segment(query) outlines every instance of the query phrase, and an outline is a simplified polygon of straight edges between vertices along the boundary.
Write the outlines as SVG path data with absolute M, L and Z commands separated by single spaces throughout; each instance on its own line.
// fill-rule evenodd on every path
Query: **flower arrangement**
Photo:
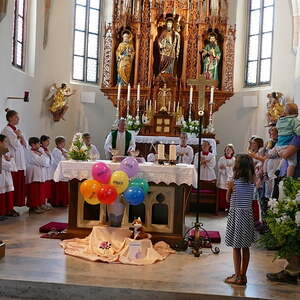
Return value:
M 76 133 L 73 138 L 71 147 L 70 148 L 68 154 L 71 159 L 76 160 L 86 161 L 90 159 L 89 152 L 91 148 L 91 147 L 86 146 L 83 140 L 83 138 L 82 133 Z
M 181 131 L 184 132 L 195 134 L 199 134 L 199 122 L 198 120 L 195 120 L 191 121 L 184 121 L 182 122 L 182 126 Z
M 138 115 L 136 117 L 129 115 L 126 120 L 126 125 L 128 130 L 136 131 L 140 130 L 143 126 L 143 125 L 140 121 L 140 119 Z
M 261 238 L 261 243 L 267 246 L 270 244 L 275 245 L 279 248 L 277 257 L 287 259 L 294 256 L 300 256 L 300 183 L 300 179 L 286 178 L 281 187 L 283 194 L 278 201 L 275 199 L 271 199 L 268 203 L 269 209 L 265 220 L 270 230 Z

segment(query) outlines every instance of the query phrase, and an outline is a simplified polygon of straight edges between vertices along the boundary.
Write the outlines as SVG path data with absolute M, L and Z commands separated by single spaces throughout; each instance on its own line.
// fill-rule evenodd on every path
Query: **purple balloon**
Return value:
M 139 171 L 139 165 L 137 161 L 134 157 L 127 157 L 121 162 L 120 166 L 120 170 L 125 171 L 123 172 L 127 173 L 128 177 L 131 178 L 135 176 L 136 176 Z
M 111 169 L 105 163 L 101 162 L 94 164 L 92 168 L 92 178 L 103 184 L 108 184 L 110 180 L 112 173 Z

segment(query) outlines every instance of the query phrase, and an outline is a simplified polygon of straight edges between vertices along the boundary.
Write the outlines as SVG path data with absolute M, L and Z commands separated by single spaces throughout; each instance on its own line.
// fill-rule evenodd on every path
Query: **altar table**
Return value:
M 129 227 L 134 218 L 141 216 L 146 232 L 151 233 L 153 242 L 162 240 L 171 244 L 178 241 L 183 238 L 185 227 L 184 216 L 189 192 L 192 186 L 196 184 L 197 178 L 196 170 L 193 165 L 178 164 L 174 166 L 168 165 L 163 166 L 153 163 L 145 163 L 139 164 L 140 170 L 138 177 L 143 177 L 149 181 L 150 187 L 148 195 L 146 195 L 144 205 L 137 207 L 133 207 L 126 204 L 125 209 L 122 226 Z M 81 162 L 69 160 L 60 162 L 54 176 L 54 181 L 69 180 L 70 195 L 70 199 L 68 221 L 68 229 L 63 238 L 86 237 L 94 226 L 107 226 L 108 222 L 107 215 L 107 206 L 102 204 L 91 208 L 99 210 L 94 218 L 85 217 L 87 206 L 79 191 L 79 187 L 82 180 L 92 178 L 91 173 L 92 166 L 96 163 L 95 161 Z M 120 164 L 109 161 L 103 161 L 114 171 L 119 169 Z

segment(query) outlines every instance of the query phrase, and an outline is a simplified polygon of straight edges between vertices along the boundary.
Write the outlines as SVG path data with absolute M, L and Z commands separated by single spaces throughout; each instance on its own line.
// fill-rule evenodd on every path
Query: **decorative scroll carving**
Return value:
M 103 82 L 102 80 L 103 87 L 110 87 L 111 82 L 112 78 L 112 69 L 113 53 L 112 48 L 113 42 L 112 29 L 112 25 L 108 24 L 105 29 L 104 42 L 104 51 L 103 74 Z

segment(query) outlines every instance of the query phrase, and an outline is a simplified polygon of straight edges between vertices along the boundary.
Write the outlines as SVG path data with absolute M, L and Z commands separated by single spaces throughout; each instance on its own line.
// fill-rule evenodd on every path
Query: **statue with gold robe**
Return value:
M 205 47 L 202 51 L 203 67 L 203 73 L 206 77 L 207 79 L 214 80 L 219 80 L 219 74 L 218 76 L 219 69 L 219 65 L 221 57 L 221 51 L 217 43 L 216 35 L 214 33 L 210 33 L 208 39 L 209 39 L 209 43 L 207 43 Z
M 178 59 L 180 52 L 180 35 L 174 28 L 174 19 L 169 17 L 166 21 L 166 29 L 162 33 L 158 39 L 158 43 L 160 51 L 160 57 L 159 74 L 166 74 L 175 75 L 174 73 L 176 60 Z
M 117 84 L 120 84 L 124 86 L 128 85 L 130 81 L 131 74 L 133 62 L 135 54 L 135 52 L 132 39 L 133 39 L 132 33 L 131 32 L 126 30 L 122 34 L 122 41 L 119 45 L 116 52 L 117 70 Z
M 55 84 L 50 87 L 50 90 L 48 95 L 45 100 L 51 100 L 51 103 L 49 107 L 49 111 L 52 113 L 54 122 L 57 122 L 63 119 L 64 115 L 68 109 L 68 98 L 73 95 L 74 95 L 75 91 L 73 93 L 71 90 L 64 82 L 59 89 Z

